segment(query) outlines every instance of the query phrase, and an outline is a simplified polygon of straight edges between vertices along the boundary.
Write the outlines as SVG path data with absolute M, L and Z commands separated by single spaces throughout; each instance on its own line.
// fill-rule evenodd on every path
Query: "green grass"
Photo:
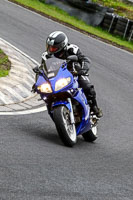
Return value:
M 0 77 L 4 77 L 8 75 L 9 74 L 9 70 L 0 70 Z
M 8 58 L 0 48 L 0 77 L 4 77 L 8 75 L 9 73 L 10 66 L 10 62 L 9 62 Z
M 128 3 L 125 2 L 127 1 L 123 2 L 121 1 L 123 0 L 92 0 L 93 2 L 102 4 L 103 5 L 109 7 L 114 8 L 115 12 L 116 13 L 120 15 L 128 18 L 133 20 L 133 6 Z
M 133 52 L 133 42 L 129 42 L 117 36 L 112 35 L 106 31 L 101 29 L 100 27 L 95 27 L 89 26 L 84 22 L 74 17 L 70 16 L 64 11 L 52 5 L 48 5 L 39 1 L 40 0 L 9 0 L 12 1 L 17 2 L 20 4 L 24 5 L 33 9 L 40 12 L 50 16 L 56 18 L 56 19 L 68 24 L 86 32 L 96 36 L 105 40 L 108 41 L 108 42 L 118 46 L 124 47 L 124 48 L 129 50 L 129 51 Z

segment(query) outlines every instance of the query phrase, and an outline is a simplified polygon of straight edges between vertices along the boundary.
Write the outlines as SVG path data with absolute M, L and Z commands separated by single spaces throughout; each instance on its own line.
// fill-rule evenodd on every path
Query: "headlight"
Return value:
M 63 78 L 59 80 L 55 83 L 55 91 L 56 91 L 60 90 L 66 86 L 71 82 L 71 78 L 69 77 L 67 78 Z
M 49 83 L 45 83 L 37 87 L 38 90 L 43 93 L 52 93 L 51 85 Z

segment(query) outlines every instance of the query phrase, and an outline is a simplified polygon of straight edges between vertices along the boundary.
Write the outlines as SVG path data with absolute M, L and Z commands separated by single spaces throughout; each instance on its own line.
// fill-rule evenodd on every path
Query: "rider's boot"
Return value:
M 98 107 L 96 99 L 96 93 L 94 89 L 94 87 L 92 84 L 89 88 L 88 86 L 88 90 L 85 90 L 85 92 L 88 102 L 90 105 L 91 111 L 99 118 L 101 118 L 103 115 L 102 110 Z
M 96 98 L 91 99 L 92 102 L 90 106 L 91 106 L 91 111 L 99 118 L 100 118 L 104 115 L 103 114 L 102 110 L 98 107 L 97 103 Z
M 92 110 L 97 117 L 100 118 L 103 116 L 103 113 L 101 109 L 96 105 L 92 107 Z

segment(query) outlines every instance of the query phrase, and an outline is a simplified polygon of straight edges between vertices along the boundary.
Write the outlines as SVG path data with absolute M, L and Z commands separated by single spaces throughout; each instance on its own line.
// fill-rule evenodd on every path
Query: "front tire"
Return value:
M 76 145 L 77 139 L 77 138 L 75 126 L 74 124 L 71 124 L 70 119 L 70 111 L 64 106 L 58 106 L 57 108 L 56 106 L 53 112 L 53 117 L 58 133 L 60 138 L 64 144 L 66 146 L 70 147 L 74 146 L 75 143 Z

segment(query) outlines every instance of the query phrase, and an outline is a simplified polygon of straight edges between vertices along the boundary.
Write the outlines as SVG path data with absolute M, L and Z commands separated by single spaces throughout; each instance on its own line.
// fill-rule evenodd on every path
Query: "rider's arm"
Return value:
M 90 59 L 82 54 L 78 46 L 73 44 L 71 44 L 69 45 L 67 50 L 68 50 L 69 55 L 76 55 L 78 57 L 78 61 L 80 64 L 81 65 L 77 65 L 76 69 L 80 76 L 81 75 L 88 75 L 88 70 L 89 72 L 91 62 Z
M 77 55 L 79 63 L 80 63 L 81 67 L 77 68 L 77 70 L 78 70 L 80 74 L 84 75 L 88 75 L 88 73 L 90 69 L 91 60 L 87 57 L 82 54 L 79 48 L 77 54 Z

